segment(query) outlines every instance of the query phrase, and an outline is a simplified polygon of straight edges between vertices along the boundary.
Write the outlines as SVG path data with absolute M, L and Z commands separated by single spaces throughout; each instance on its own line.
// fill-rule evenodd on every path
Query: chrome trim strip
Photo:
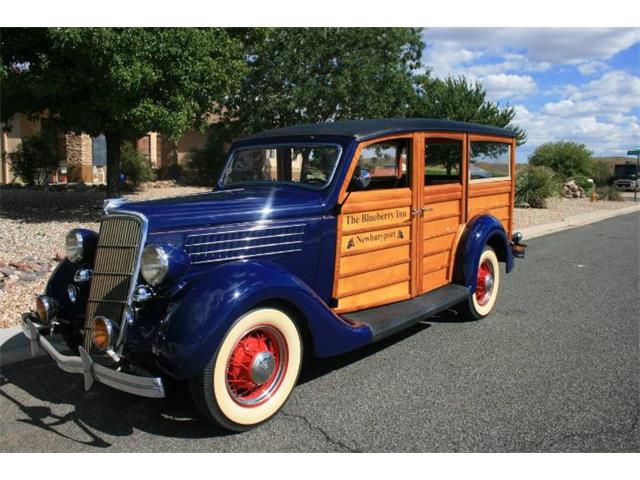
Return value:
M 144 377 L 114 370 L 104 366 L 94 363 L 81 346 L 83 357 L 62 355 L 45 337 L 39 334 L 37 326 L 31 320 L 28 314 L 23 314 L 21 323 L 24 334 L 31 341 L 45 350 L 62 370 L 69 373 L 79 373 L 85 375 L 85 384 L 87 391 L 91 386 L 94 380 L 116 389 L 135 395 L 151 398 L 164 398 L 165 394 L 162 377 Z M 32 349 L 32 354 L 37 353 L 37 346 L 34 353 Z
M 206 245 L 235 242 L 250 241 L 254 240 L 263 239 L 283 237 L 289 236 L 304 235 L 304 231 L 295 233 L 277 234 L 264 236 L 248 237 L 233 239 L 214 241 L 210 242 L 196 243 L 185 245 L 185 247 L 199 246 Z
M 303 243 L 302 239 L 297 241 L 285 242 L 261 245 L 252 245 L 240 247 L 225 249 L 212 250 L 204 252 L 197 252 L 189 253 L 188 256 L 196 255 L 200 255 L 213 254 L 217 253 L 235 251 L 253 249 L 265 248 L 284 245 L 298 244 Z
M 306 224 L 279 224 L 281 225 L 267 226 L 257 225 L 254 227 L 235 230 L 219 231 L 215 231 L 208 233 L 203 233 L 188 235 L 185 240 L 185 247 L 190 246 L 195 244 L 187 244 L 188 240 L 193 237 L 213 235 L 233 234 L 234 233 L 251 232 L 276 229 L 283 228 L 287 228 L 306 227 Z
M 226 257 L 224 258 L 207 260 L 190 262 L 195 265 L 198 264 L 209 263 L 242 259 L 264 256 L 280 254 L 296 252 L 302 251 L 302 249 L 291 249 L 293 250 L 288 250 L 256 254 L 244 255 L 233 257 Z M 214 252 L 206 252 L 209 253 L 216 253 Z

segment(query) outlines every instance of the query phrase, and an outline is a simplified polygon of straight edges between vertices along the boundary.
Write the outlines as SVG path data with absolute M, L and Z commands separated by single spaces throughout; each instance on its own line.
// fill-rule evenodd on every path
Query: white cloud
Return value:
M 538 145 L 547 141 L 566 140 L 584 143 L 597 154 L 625 154 L 628 147 L 636 145 L 640 137 L 640 73 L 636 64 L 630 63 L 627 71 L 612 69 L 608 62 L 612 57 L 640 42 L 640 28 L 429 28 L 422 34 L 427 46 L 423 54 L 424 64 L 433 67 L 433 74 L 438 77 L 465 75 L 470 80 L 480 80 L 484 85 L 490 98 L 498 101 L 511 100 L 516 102 L 516 122 L 528 132 L 528 142 L 520 151 L 521 160 Z M 540 97 L 551 101 L 541 104 Z M 562 83 L 567 78 L 573 83 Z M 558 75 L 549 75 L 550 70 Z
M 566 88 L 564 97 L 557 101 L 547 103 L 537 112 L 533 112 L 522 105 L 516 105 L 516 122 L 528 132 L 528 147 L 524 150 L 529 153 L 536 146 L 548 141 L 567 140 L 584 143 L 597 154 L 615 154 L 624 155 L 627 149 L 637 144 L 640 137 L 640 119 L 637 114 L 640 103 L 640 78 L 623 71 L 612 71 L 604 74 L 599 78 L 581 86 L 572 85 Z
M 532 77 L 527 75 L 518 75 L 499 73 L 501 74 L 491 74 L 481 79 L 489 97 L 501 99 L 506 98 L 522 98 L 536 91 L 537 87 L 536 83 Z
M 491 74 L 496 74 L 510 72 L 545 72 L 553 66 L 548 62 L 532 62 L 523 55 L 512 53 L 505 53 L 501 55 L 502 61 L 495 63 L 482 63 L 468 66 L 464 70 L 472 75 L 481 76 Z
M 571 117 L 579 114 L 597 116 L 626 113 L 640 106 L 640 77 L 631 75 L 627 72 L 617 70 L 606 73 L 599 78 L 581 86 L 569 85 L 565 87 L 566 97 L 559 101 L 546 103 L 541 109 L 541 113 L 565 117 Z
M 589 76 L 594 74 L 599 73 L 608 69 L 608 65 L 604 62 L 595 60 L 590 60 L 577 66 L 580 73 L 584 76 Z
M 527 52 L 527 57 L 533 62 L 548 62 L 552 64 L 578 64 L 593 60 L 605 60 L 640 41 L 640 28 L 427 28 L 423 34 L 423 38 L 427 44 L 434 42 L 453 42 L 462 45 L 473 45 L 473 49 L 480 49 L 499 53 L 507 49 L 520 49 Z

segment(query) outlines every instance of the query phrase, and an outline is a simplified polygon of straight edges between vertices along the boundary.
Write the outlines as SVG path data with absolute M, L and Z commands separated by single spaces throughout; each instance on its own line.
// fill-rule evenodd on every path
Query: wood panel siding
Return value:
M 346 312 L 409 298 L 411 293 L 411 257 L 412 219 L 411 215 L 412 193 L 410 188 L 352 192 L 348 197 L 343 207 L 338 224 L 338 242 L 336 260 L 336 274 L 334 284 L 334 297 L 338 300 L 337 312 Z
M 499 181 L 475 183 L 473 181 L 469 183 L 468 218 L 470 219 L 479 214 L 489 214 L 495 216 L 502 224 L 508 235 L 511 235 L 511 225 L 513 208 L 512 179 L 499 180 Z

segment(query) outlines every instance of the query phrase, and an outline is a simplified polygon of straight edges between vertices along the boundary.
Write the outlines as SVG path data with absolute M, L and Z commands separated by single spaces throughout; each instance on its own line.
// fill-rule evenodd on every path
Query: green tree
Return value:
M 545 166 L 550 168 L 565 178 L 573 177 L 579 175 L 589 176 L 592 164 L 592 153 L 584 144 L 568 141 L 557 141 L 545 143 L 537 147 L 529 158 L 529 164 L 536 166 Z
M 516 113 L 512 105 L 501 106 L 497 103 L 487 99 L 486 91 L 480 81 L 472 82 L 462 77 L 450 77 L 443 79 L 433 78 L 427 74 L 416 77 L 416 92 L 412 109 L 413 116 L 420 117 L 451 120 L 475 123 L 510 129 L 516 132 L 518 145 L 524 144 L 526 140 L 526 134 L 518 125 L 513 123 Z
M 609 182 L 613 174 L 613 167 L 611 163 L 603 161 L 592 159 L 591 165 L 589 169 L 591 178 L 593 178 L 594 182 L 597 187 L 602 187 L 606 186 Z
M 411 28 L 274 28 L 270 29 L 253 29 L 241 32 L 245 47 L 245 56 L 249 70 L 243 81 L 241 90 L 228 103 L 228 117 L 237 120 L 245 133 L 253 133 L 265 129 L 310 122 L 323 122 L 344 119 L 408 116 L 413 90 L 413 73 L 419 67 L 423 44 L 419 29 Z
M 231 34 L 243 43 L 247 72 L 237 93 L 228 99 L 223 122 L 212 126 L 205 147 L 191 154 L 190 166 L 197 174 L 198 181 L 210 184 L 220 171 L 228 144 L 240 135 L 256 133 L 266 129 L 298 124 L 362 118 L 403 117 L 411 114 L 414 73 L 419 66 L 423 44 L 420 34 L 420 28 L 248 28 L 231 30 Z
M 3 86 L 0 98 L 2 105 L 1 120 L 7 122 L 18 111 L 37 116 L 45 111 L 65 129 L 97 135 L 104 133 L 107 145 L 108 189 L 110 195 L 117 193 L 122 143 L 153 130 L 175 138 L 192 126 L 204 126 L 207 122 L 207 115 L 224 104 L 224 100 L 235 93 L 244 72 L 245 65 L 242 56 L 242 42 L 221 28 L 39 28 L 35 29 L 1 29 L 0 50 L 2 54 L 0 77 Z

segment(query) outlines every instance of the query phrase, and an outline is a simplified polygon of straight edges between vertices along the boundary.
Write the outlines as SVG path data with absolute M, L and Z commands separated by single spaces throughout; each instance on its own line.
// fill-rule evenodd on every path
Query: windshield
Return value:
M 293 184 L 315 189 L 324 188 L 330 181 L 339 158 L 340 152 L 340 147 L 335 145 L 278 145 L 244 148 L 234 151 L 221 178 L 222 186 L 262 183 L 267 184 Z

